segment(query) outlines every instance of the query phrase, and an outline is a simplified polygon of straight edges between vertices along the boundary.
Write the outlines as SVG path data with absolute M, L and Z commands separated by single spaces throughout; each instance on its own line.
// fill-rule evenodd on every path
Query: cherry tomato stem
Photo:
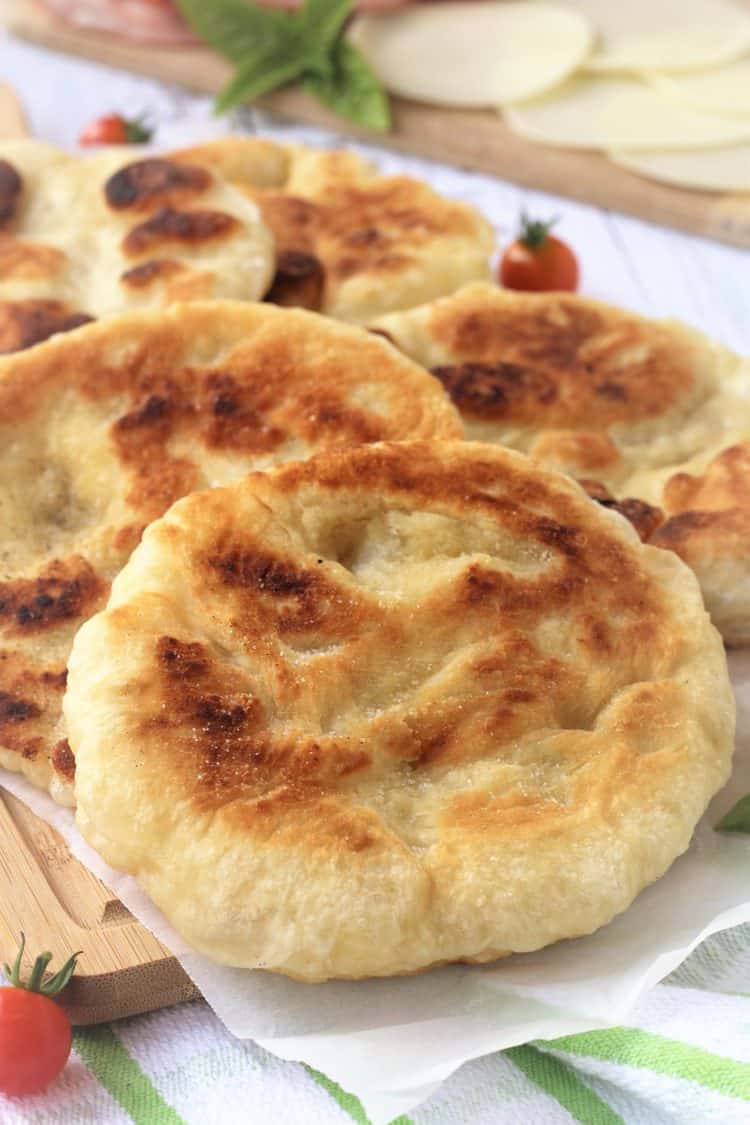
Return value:
M 549 232 L 557 219 L 546 221 L 533 220 L 522 212 L 519 236 L 503 253 L 499 270 L 499 280 L 505 288 L 523 291 L 576 291 L 579 281 L 579 269 L 576 257 L 568 245 Z
M 79 143 L 83 146 L 132 144 L 147 143 L 154 133 L 143 116 L 131 119 L 115 113 L 111 113 L 96 119 L 86 126 L 79 137 Z

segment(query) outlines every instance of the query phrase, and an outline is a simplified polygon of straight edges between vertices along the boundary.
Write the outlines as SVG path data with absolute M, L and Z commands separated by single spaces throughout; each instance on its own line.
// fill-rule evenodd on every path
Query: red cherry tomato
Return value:
M 522 214 L 520 236 L 505 250 L 500 263 L 499 278 L 502 285 L 509 289 L 525 291 L 576 291 L 579 280 L 579 266 L 573 251 L 562 241 L 549 233 L 554 220 L 546 223 L 530 220 Z
M 41 954 L 36 960 L 28 981 L 22 982 L 19 975 L 25 940 L 22 933 L 20 949 L 12 969 L 4 966 L 5 974 L 11 982 L 9 986 L 0 988 L 0 1093 L 16 1096 L 40 1092 L 62 1071 L 69 1055 L 71 1044 L 71 1027 L 67 1015 L 52 998 L 67 985 L 74 970 L 78 954 L 74 954 L 54 976 L 45 979 L 45 970 L 51 958 L 49 953 Z
M 0 1091 L 8 1095 L 32 1094 L 43 1090 L 62 1070 L 67 1060 L 71 1045 L 71 1028 L 67 1016 L 55 1001 L 41 994 L 14 987 L 0 988 Z
M 130 144 L 147 143 L 151 138 L 153 131 L 148 128 L 142 118 L 129 119 L 117 114 L 107 114 L 89 123 L 82 132 L 79 138 L 79 144 L 83 146 Z

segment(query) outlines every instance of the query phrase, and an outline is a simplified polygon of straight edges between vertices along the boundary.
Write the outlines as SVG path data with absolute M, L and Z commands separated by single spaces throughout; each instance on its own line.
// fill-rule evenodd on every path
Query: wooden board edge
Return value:
M 142 1014 L 201 998 L 201 994 L 173 954 L 168 957 L 118 971 L 91 976 L 74 976 L 69 985 L 60 996 L 60 1002 L 74 1026 L 86 1026 Z
M 27 947 L 21 970 L 27 976 L 35 956 L 45 948 L 53 953 L 53 971 L 74 951 L 82 952 L 75 975 L 59 999 L 74 1024 L 101 1023 L 180 1003 L 200 995 L 174 955 L 140 922 L 132 916 L 100 881 L 71 854 L 63 838 L 20 800 L 0 787 L 0 962 L 14 962 L 22 930 L 26 933 Z

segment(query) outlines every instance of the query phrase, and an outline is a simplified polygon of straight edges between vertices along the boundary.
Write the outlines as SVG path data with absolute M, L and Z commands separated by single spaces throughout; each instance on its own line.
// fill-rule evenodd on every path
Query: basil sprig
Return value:
M 750 834 L 750 793 L 736 803 L 715 826 L 716 830 Z
M 283 85 L 299 81 L 305 90 L 341 116 L 371 129 L 385 131 L 391 126 L 387 97 L 373 72 L 359 51 L 343 37 L 343 29 L 354 0 L 307 0 L 298 11 L 288 12 L 266 8 L 240 0 L 176 0 L 184 16 L 198 36 L 238 66 L 234 76 L 217 98 L 217 112 L 224 112 Z
M 332 66 L 329 75 L 311 72 L 303 77 L 303 89 L 341 116 L 372 129 L 384 132 L 390 128 L 390 115 L 388 99 L 360 52 L 351 43 L 339 38 L 333 49 L 331 60 Z

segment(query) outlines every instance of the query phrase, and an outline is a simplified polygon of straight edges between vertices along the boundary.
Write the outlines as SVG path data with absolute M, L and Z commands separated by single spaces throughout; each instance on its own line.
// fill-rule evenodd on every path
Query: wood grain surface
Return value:
M 81 950 L 76 974 L 60 998 L 74 1024 L 91 1024 L 149 1011 L 197 997 L 198 993 L 174 956 L 145 928 L 87 868 L 74 858 L 60 835 L 9 793 L 0 790 L 0 961 L 13 961 L 21 930 L 25 933 L 29 957 L 24 967 L 28 973 L 34 956 L 45 949 L 53 953 L 52 969 L 59 967 L 73 951 Z
M 399 150 L 494 174 L 513 183 L 542 190 L 750 249 L 750 195 L 684 190 L 653 182 L 617 167 L 601 155 L 534 144 L 513 134 L 495 112 L 437 108 L 393 98 L 394 130 L 385 136 L 349 125 L 295 88 L 285 88 L 260 100 L 259 105 L 289 119 L 325 127 Z M 161 48 L 127 44 L 101 35 L 82 33 L 52 19 L 30 0 L 15 0 L 5 17 L 13 31 L 46 46 L 209 93 L 218 92 L 231 73 L 230 64 L 206 48 Z

